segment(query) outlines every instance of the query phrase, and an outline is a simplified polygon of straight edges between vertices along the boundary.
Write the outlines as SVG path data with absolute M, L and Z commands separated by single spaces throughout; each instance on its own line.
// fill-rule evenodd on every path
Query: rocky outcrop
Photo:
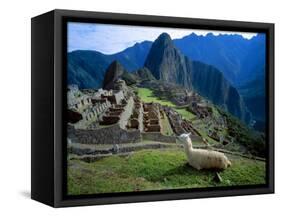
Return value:
M 250 114 L 245 105 L 242 98 L 237 91 L 223 75 L 218 69 L 210 65 L 205 64 L 201 62 L 191 60 L 180 52 L 175 46 L 169 35 L 166 33 L 162 33 L 155 41 L 152 45 L 151 49 L 146 60 L 145 65 L 152 73 L 156 79 L 163 81 L 177 84 L 182 86 L 189 90 L 193 89 L 198 93 L 211 101 L 215 104 L 224 108 L 232 114 L 248 123 L 250 119 Z
M 126 49 L 120 52 L 113 54 L 107 55 L 97 51 L 85 50 L 79 50 L 73 51 L 68 53 L 67 60 L 67 74 L 68 84 L 77 84 L 81 88 L 102 88 L 105 73 L 109 65 L 115 60 L 122 64 L 128 71 L 134 71 L 143 66 L 148 53 L 151 46 L 152 42 L 146 41 L 140 42 L 142 43 L 137 43 L 133 46 Z
M 139 77 L 140 80 L 144 81 L 149 80 L 147 81 L 155 80 L 155 78 L 152 73 L 148 68 L 144 67 L 139 69 L 134 73 Z
M 103 89 L 109 90 L 114 88 L 114 85 L 117 80 L 121 77 L 123 73 L 127 73 L 126 71 L 121 64 L 117 61 L 113 61 L 109 66 L 107 70 L 106 71 L 103 83 Z
M 191 78 L 191 71 L 189 62 L 174 45 L 170 37 L 167 33 L 162 33 L 155 41 L 152 46 L 148 55 L 145 63 L 145 67 L 148 68 L 156 79 L 168 82 L 180 84 L 181 85 L 188 89 L 192 89 Z
M 197 61 L 192 61 L 192 82 L 194 90 L 204 97 L 212 101 L 213 103 L 222 107 L 233 115 L 246 122 L 249 122 L 251 118 L 251 115 L 246 106 L 242 98 L 239 94 L 236 88 L 231 85 L 224 77 L 222 73 L 216 68 L 210 65 L 205 64 Z

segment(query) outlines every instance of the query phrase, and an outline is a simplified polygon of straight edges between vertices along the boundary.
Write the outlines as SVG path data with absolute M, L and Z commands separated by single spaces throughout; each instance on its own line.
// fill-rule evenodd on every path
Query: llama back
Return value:
M 202 169 L 216 168 L 217 169 L 225 169 L 229 166 L 231 165 L 231 164 L 227 157 L 222 153 L 215 151 L 208 150 L 202 149 L 193 149 L 192 144 L 192 142 L 190 138 L 190 134 L 182 134 L 179 138 L 179 140 L 183 142 L 186 155 L 187 155 L 188 161 L 190 165 L 199 170 Z
M 212 151 L 200 149 L 198 150 L 194 149 L 193 148 L 192 153 L 189 154 L 189 162 L 190 164 L 198 169 L 201 169 L 206 168 L 204 169 L 212 168 L 225 169 L 229 166 L 228 165 L 230 162 L 223 153 Z

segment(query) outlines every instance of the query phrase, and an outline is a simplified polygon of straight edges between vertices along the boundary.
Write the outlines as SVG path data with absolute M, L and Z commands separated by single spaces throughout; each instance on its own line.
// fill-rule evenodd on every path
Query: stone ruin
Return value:
M 143 106 L 143 119 L 144 131 L 147 132 L 161 132 L 160 117 L 159 105 L 154 103 L 144 103 Z
M 127 122 L 127 118 L 126 116 L 132 112 L 133 107 L 132 102 L 132 98 L 125 95 L 123 91 L 121 90 L 117 90 L 112 93 L 112 95 L 101 95 L 101 98 L 104 99 L 108 100 L 111 104 L 111 105 L 105 112 L 101 118 L 100 122 L 100 125 L 111 125 L 120 122 L 120 125 L 123 129 Z
M 115 91 L 110 93 L 113 93 L 109 95 L 107 94 L 108 95 L 101 94 L 100 98 L 102 99 L 106 99 L 112 104 L 122 104 L 122 100 L 125 99 L 125 96 L 123 91 Z
M 141 106 L 142 106 L 140 101 L 139 98 L 135 97 L 134 100 L 134 107 L 131 115 L 129 119 L 128 123 L 126 127 L 128 128 L 126 129 L 136 129 L 142 131 L 140 124 L 140 117 L 141 109 L 140 111 Z
M 99 123 L 102 125 L 109 125 L 117 123 L 120 119 L 121 114 L 125 111 L 124 108 L 127 105 L 125 104 L 119 105 L 113 104 L 113 106 L 112 106 L 106 110 L 105 114 L 102 116 L 102 120 Z
M 211 107 L 209 107 L 207 102 L 201 98 L 198 94 L 191 91 L 189 91 L 185 90 L 185 93 L 175 97 L 174 102 L 175 100 L 176 105 L 181 106 L 186 106 L 190 111 L 191 112 L 197 116 L 197 118 L 203 119 L 204 118 L 211 117 L 212 113 L 212 111 Z
M 164 111 L 166 114 L 168 118 L 170 123 L 173 130 L 176 135 L 180 135 L 184 133 L 191 132 L 192 135 L 195 136 L 201 137 L 201 135 L 192 125 L 189 121 L 182 119 L 181 115 L 178 113 L 173 109 L 168 107 L 164 107 Z
M 191 109 L 194 114 L 196 114 L 197 117 L 201 119 L 211 117 L 212 115 L 212 108 L 207 105 L 207 103 L 195 103 L 195 102 L 191 104 Z
M 181 124 L 183 120 L 182 121 L 181 115 L 176 112 L 176 111 L 171 108 L 168 107 L 164 107 L 164 110 L 168 118 L 170 123 L 173 130 L 176 135 L 182 135 L 180 134 L 186 133 L 186 132 L 183 128 Z
M 166 107 L 156 103 L 148 103 L 142 102 L 138 96 L 134 94 L 132 90 L 126 86 L 125 82 L 119 79 L 114 85 L 114 90 L 107 90 L 101 89 L 97 90 L 85 90 L 81 91 L 75 86 L 70 86 L 68 90 L 68 116 L 69 128 L 72 136 L 71 140 L 80 143 L 91 144 L 126 143 L 141 141 L 142 138 L 149 140 L 173 143 L 175 142 L 175 136 L 168 136 L 163 134 L 162 120 L 167 116 L 170 125 L 175 135 L 179 135 L 183 133 L 190 132 L 194 135 L 200 135 L 188 121 L 182 119 L 181 115 L 170 107 Z M 196 109 L 201 111 L 202 114 L 205 111 L 203 107 L 197 106 Z M 194 97 L 192 94 L 190 97 Z
M 88 122 L 98 121 L 100 116 L 104 113 L 105 110 L 111 106 L 111 102 L 106 99 L 98 98 L 95 96 L 91 96 L 82 92 L 75 86 L 71 86 L 67 88 L 69 89 L 68 94 L 67 103 L 68 101 L 68 114 L 71 119 L 70 123 L 75 124 L 75 127 L 80 128 L 84 128 L 86 127 Z M 74 117 L 78 117 L 79 116 L 82 118 L 75 118 L 74 120 Z

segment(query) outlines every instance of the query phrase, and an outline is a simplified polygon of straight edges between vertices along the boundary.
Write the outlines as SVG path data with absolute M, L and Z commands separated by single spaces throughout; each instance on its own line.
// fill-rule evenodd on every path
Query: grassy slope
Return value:
M 177 106 L 173 103 L 167 100 L 160 99 L 156 96 L 153 93 L 153 91 L 147 88 L 138 88 L 138 95 L 142 100 L 143 101 L 148 103 L 153 102 L 158 103 L 165 106 L 175 107 Z M 195 115 L 188 111 L 184 108 L 176 108 L 175 110 L 179 112 L 182 116 L 188 120 L 189 120 L 195 117 Z
M 169 136 L 175 135 L 174 134 L 170 124 L 167 116 L 165 115 L 167 114 L 164 114 L 164 118 L 159 121 L 163 122 L 161 123 L 162 127 L 162 134 Z
M 182 115 L 182 118 L 183 116 L 186 120 L 190 120 L 194 118 L 195 117 L 197 117 L 195 115 L 188 111 L 184 108 L 180 108 L 182 109 L 175 109 L 178 113 Z
M 69 162 L 68 177 L 68 188 L 70 194 L 87 194 L 111 192 L 117 192 L 138 191 L 164 189 L 183 188 L 209 187 L 222 186 L 260 184 L 265 183 L 265 166 L 264 162 L 245 159 L 236 157 L 231 159 L 233 166 L 220 173 L 221 177 L 223 178 L 223 182 L 219 184 L 213 181 L 214 171 L 198 171 L 194 169 L 186 164 L 186 158 L 182 150 L 174 149 L 170 150 L 146 150 L 140 151 L 126 157 L 114 156 L 108 157 L 92 163 L 88 163 L 73 160 Z
M 142 101 L 147 102 L 156 102 L 162 105 L 174 107 L 176 107 L 176 105 L 169 101 L 159 99 L 158 97 L 154 96 L 153 91 L 147 88 L 138 88 L 138 95 L 141 99 Z M 186 119 L 187 120 L 192 120 L 195 116 L 195 115 L 183 108 L 178 108 L 174 109 L 180 114 L 183 116 L 182 117 Z M 197 128 L 197 129 L 207 140 L 213 144 L 216 143 L 212 138 L 208 137 L 208 136 L 203 129 L 204 127 L 201 129 L 202 128 Z M 201 124 L 201 121 L 200 122 Z
M 138 88 L 138 95 L 142 100 L 143 101 L 147 103 L 153 102 L 161 104 L 161 105 L 174 107 L 176 105 L 172 103 L 172 102 L 164 100 L 159 99 L 158 97 L 154 96 L 153 91 L 147 88 Z
M 137 152 L 127 157 L 113 156 L 102 159 L 93 163 L 87 163 L 80 161 L 69 160 L 68 177 L 68 188 L 70 194 L 87 194 L 111 192 L 117 192 L 138 191 L 164 189 L 181 188 L 211 187 L 218 186 L 247 185 L 254 184 L 260 184 L 265 183 L 265 162 L 257 161 L 236 157 L 231 159 L 233 166 L 222 172 L 221 175 L 223 182 L 219 184 L 213 181 L 214 172 L 210 171 L 198 171 L 185 164 L 187 160 L 182 150 L 169 149 L 171 150 L 145 150 Z M 168 101 L 160 99 L 154 96 L 152 91 L 146 88 L 138 88 L 138 95 L 146 102 L 157 102 L 161 104 L 174 107 L 175 105 Z M 182 111 L 177 111 L 188 119 L 193 117 L 190 114 L 185 112 L 182 108 Z M 170 129 L 165 129 L 166 134 L 169 134 Z
M 158 103 L 165 106 L 175 107 L 177 106 L 173 103 L 167 100 L 163 100 L 158 98 L 159 97 L 154 96 L 153 91 L 147 88 L 138 88 L 138 95 L 141 99 L 143 101 L 148 103 L 153 102 Z M 178 112 L 185 118 L 188 120 L 189 120 L 195 117 L 195 115 L 183 108 L 176 108 L 178 109 L 174 109 Z

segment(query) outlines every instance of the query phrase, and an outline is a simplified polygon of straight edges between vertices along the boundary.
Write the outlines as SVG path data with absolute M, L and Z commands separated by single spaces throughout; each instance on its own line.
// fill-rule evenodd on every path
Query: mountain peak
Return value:
M 207 33 L 205 37 L 215 37 L 215 36 L 212 32 L 208 32 L 210 33 Z
M 158 39 L 162 39 L 171 40 L 171 38 L 169 34 L 165 32 L 161 33 L 158 37 Z
M 192 37 L 197 37 L 198 35 L 193 32 L 189 35 L 188 35 L 184 37 L 189 37 L 187 36 Z
M 181 53 L 175 46 L 170 36 L 166 33 L 162 33 L 153 43 L 146 59 L 144 66 L 148 68 L 156 79 L 161 80 L 167 82 L 176 83 L 180 84 L 188 89 L 191 89 L 191 84 L 189 75 L 190 71 L 186 63 L 185 58 Z
M 109 66 L 108 68 L 116 68 L 114 69 L 119 68 L 123 68 L 123 66 L 116 60 L 114 60 Z
M 109 90 L 114 88 L 114 84 L 116 80 L 117 81 L 126 70 L 124 68 L 118 61 L 114 60 L 108 67 L 106 71 L 103 83 L 103 88 Z
M 159 43 L 165 45 L 171 44 L 172 42 L 172 40 L 169 34 L 164 32 L 163 33 L 159 35 L 157 39 L 156 39 L 154 43 Z

